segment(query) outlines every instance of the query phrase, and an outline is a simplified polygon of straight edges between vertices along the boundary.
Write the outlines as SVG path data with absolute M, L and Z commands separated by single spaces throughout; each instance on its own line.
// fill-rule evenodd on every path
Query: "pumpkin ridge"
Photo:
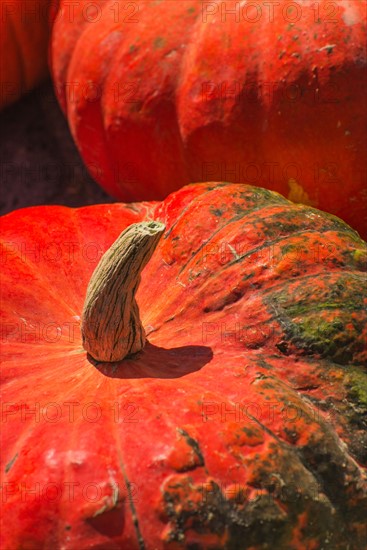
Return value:
M 145 170 L 135 152 L 140 145 L 142 159 L 152 164 L 149 188 L 144 198 L 153 198 L 154 193 L 162 197 L 166 195 L 164 182 L 167 170 L 166 165 L 167 159 L 175 159 L 174 163 L 184 162 L 184 147 L 179 131 L 177 110 L 173 96 L 182 57 L 182 48 L 171 48 L 171 52 L 176 52 L 174 63 L 176 70 L 167 70 L 165 58 L 169 53 L 164 46 L 156 66 L 157 77 L 151 73 L 154 84 L 150 84 L 150 80 L 145 78 L 141 70 L 148 58 L 147 51 L 155 55 L 156 45 L 160 48 L 160 37 L 156 35 L 152 45 L 149 40 L 153 38 L 149 30 L 149 14 L 152 10 L 157 9 L 169 16 L 163 5 L 144 2 L 139 4 L 139 13 L 135 25 L 120 25 L 122 36 L 121 43 L 112 56 L 112 62 L 102 89 L 102 98 L 98 108 L 102 114 L 104 132 L 107 138 L 109 159 L 117 157 L 128 163 L 132 160 L 135 179 L 139 180 Z M 119 195 L 119 188 L 124 184 L 124 200 L 143 198 L 136 195 L 136 183 L 130 181 L 123 175 L 117 178 L 109 177 L 109 192 L 115 195 Z M 123 83 L 131 83 L 133 88 L 137 85 L 132 101 L 118 101 L 114 99 L 114 91 L 116 83 L 116 73 Z M 116 150 L 114 145 L 122 127 L 132 129 L 134 136 L 134 145 L 128 144 L 126 148 Z M 168 154 L 161 153 L 161 148 L 152 155 L 152 150 L 148 143 L 156 135 L 164 139 L 164 146 L 170 150 Z M 166 117 L 170 119 L 169 130 L 151 127 L 151 121 L 154 115 L 162 120 Z M 186 168 L 174 176 L 183 178 L 186 184 L 190 182 Z M 85 44 L 87 30 L 85 28 L 80 42 Z M 86 78 L 85 69 L 89 68 L 88 64 L 82 70 L 82 77 Z M 181 40 L 185 44 L 187 37 L 182 35 Z M 125 150 L 131 152 L 128 160 Z M 191 28 L 187 25 L 184 30 L 188 32 Z M 114 164 L 113 168 L 119 170 L 119 166 Z M 172 140 L 165 137 L 168 132 Z M 74 125 L 78 126 L 77 118 Z M 178 14 L 176 21 L 180 19 Z M 179 5 L 176 9 L 181 10 Z
M 235 223 L 239 221 L 249 214 L 258 213 L 266 209 L 266 205 L 262 205 L 262 206 L 251 208 L 236 215 L 226 220 L 226 225 L 220 227 L 216 230 L 212 232 L 209 238 L 199 246 L 199 247 L 181 267 L 179 273 L 180 275 L 184 271 L 189 263 L 222 231 L 227 231 L 228 227 L 231 223 Z M 243 255 L 236 258 L 230 262 L 227 262 L 225 265 L 229 267 L 235 264 L 240 262 L 243 258 L 255 253 L 260 250 L 265 249 L 270 246 L 274 243 L 279 241 L 280 242 L 283 237 L 279 237 L 278 240 L 269 241 L 262 245 L 260 245 Z M 250 221 L 243 224 L 243 227 L 250 226 L 252 222 Z M 285 238 L 289 238 L 293 237 L 294 233 L 291 234 L 284 237 Z M 304 233 L 304 231 L 300 231 L 300 233 Z M 281 207 L 282 205 L 278 205 Z
M 282 379 L 281 386 L 290 386 L 291 391 L 301 394 L 311 416 L 317 418 L 321 415 L 327 425 L 338 426 L 342 427 L 339 436 L 349 449 L 350 453 L 361 467 L 365 467 L 367 463 L 367 419 L 363 419 L 360 415 L 359 399 L 358 392 L 353 392 L 353 382 L 351 382 L 349 373 L 357 372 L 363 379 L 367 378 L 361 367 L 350 365 L 346 368 L 327 359 L 317 359 L 309 356 L 300 358 L 291 356 L 296 370 L 286 380 Z M 264 376 L 276 381 L 279 373 L 283 367 L 282 357 L 278 354 L 269 356 L 272 364 L 265 365 L 259 354 L 257 363 L 265 369 Z M 306 385 L 311 387 L 304 396 L 302 388 Z M 323 389 L 324 384 L 331 388 L 330 394 Z M 341 388 L 337 389 L 341 379 Z M 275 374 L 269 375 L 269 370 Z M 318 382 L 315 386 L 315 377 Z
M 282 235 L 257 246 L 239 257 L 225 263 L 222 267 L 223 272 L 227 268 L 229 268 L 239 263 L 244 259 L 262 250 L 266 250 L 275 244 L 281 243 L 285 241 L 293 239 L 293 237 L 300 235 L 304 235 L 308 233 L 316 235 L 324 235 L 326 236 L 329 230 L 322 231 L 314 230 L 316 231 L 308 230 L 301 230 L 301 231 L 289 234 L 290 235 Z M 222 227 L 213 233 L 211 237 L 203 243 L 200 247 L 187 261 L 180 269 L 179 274 L 182 274 L 190 262 L 196 257 L 199 252 L 204 249 L 221 230 L 227 230 L 227 228 L 230 223 L 240 220 L 243 216 L 236 218 L 235 217 L 229 220 L 227 225 Z M 246 225 L 251 226 L 250 221 L 248 224 L 244 224 L 244 228 Z M 354 271 L 355 267 L 351 267 L 350 271 Z M 312 273 L 312 277 L 317 274 Z M 320 266 L 323 263 L 318 262 Z M 338 270 L 336 266 L 334 270 Z M 260 207 L 259 210 L 263 210 Z
M 230 307 L 241 299 L 242 308 L 246 307 L 259 296 L 263 297 L 265 304 L 270 303 L 273 311 L 277 314 L 266 321 L 264 321 L 260 324 L 271 326 L 275 319 L 278 322 L 283 320 L 282 324 L 284 330 L 284 322 L 288 319 L 288 315 L 285 319 L 285 313 L 281 313 L 276 309 L 272 299 L 278 289 L 284 288 L 284 280 L 255 290 L 246 297 L 241 293 L 229 302 L 228 300 L 219 303 L 219 305 L 211 307 L 208 311 L 212 312 L 225 310 L 228 312 Z M 315 272 L 304 275 L 297 276 L 297 282 L 300 286 L 307 281 L 314 280 L 315 276 L 324 278 L 328 282 L 332 276 L 329 272 L 323 271 L 315 275 Z M 176 320 L 184 315 L 186 311 L 195 300 L 195 296 L 188 295 L 187 301 L 182 302 L 182 307 L 181 311 L 176 312 L 175 317 Z M 212 282 L 209 278 L 201 287 L 201 292 L 205 292 L 209 289 Z M 165 324 L 172 320 L 164 318 L 155 329 L 158 330 Z M 355 277 L 360 278 L 362 283 L 365 274 L 359 272 L 355 272 Z M 353 272 L 343 272 L 343 277 L 350 277 Z M 341 309 L 341 304 L 336 303 L 333 307 Z M 363 304 L 355 309 L 363 311 Z M 314 353 L 313 348 L 310 348 L 309 353 Z M 297 348 L 301 351 L 305 351 L 303 347 Z M 312 312 L 311 304 L 308 309 Z M 355 295 L 358 297 L 358 288 Z M 357 350 L 358 348 L 358 343 L 356 342 Z M 363 343 L 359 344 L 363 348 Z M 291 319 L 288 321 L 294 323 Z M 293 307 L 291 302 L 290 307 Z M 285 325 L 286 330 L 288 325 Z M 293 281 L 290 276 L 291 282 Z
M 299 460 L 301 466 L 307 470 L 314 480 L 315 479 L 318 483 L 318 487 L 324 489 L 325 487 L 325 481 L 316 469 L 310 468 L 309 463 L 304 458 L 302 453 L 303 449 L 299 449 L 287 441 L 282 438 L 278 437 L 276 433 L 267 426 L 261 422 L 258 418 L 251 416 L 253 415 L 248 414 L 256 424 L 258 424 L 261 429 L 270 435 L 271 438 L 277 441 L 281 448 L 285 449 L 290 455 L 290 457 L 293 456 L 298 462 Z M 335 509 L 339 514 L 339 510 L 335 508 L 335 505 L 326 493 L 325 495 L 327 500 L 323 499 L 323 503 L 329 507 L 331 515 Z
M 49 296 L 53 298 L 61 301 L 65 307 L 65 312 L 68 312 L 74 316 L 78 313 L 72 309 L 68 303 L 62 299 L 60 294 L 53 292 L 50 286 L 50 281 L 44 276 L 42 274 L 41 270 L 37 268 L 35 264 L 27 259 L 23 259 L 27 256 L 21 256 L 16 252 L 17 259 L 21 262 L 26 264 L 29 268 L 29 270 L 32 274 L 36 276 L 36 280 L 42 284 L 42 289 L 47 292 Z M 1 242 L 0 244 L 5 248 L 8 248 L 6 243 Z
M 324 270 L 316 273 L 314 272 L 298 275 L 297 276 L 297 280 L 304 281 L 312 280 L 316 276 L 326 276 L 334 274 L 334 270 L 330 272 L 326 270 Z M 365 278 L 364 271 L 358 271 L 352 267 L 350 270 L 343 271 L 349 276 L 352 276 Z M 268 291 L 271 291 L 278 288 L 281 288 L 285 281 L 279 281 L 264 289 L 262 289 L 264 293 Z M 290 275 L 289 280 L 290 282 L 294 282 L 294 280 Z M 339 270 L 335 270 L 336 273 Z
M 236 214 L 232 219 L 226 220 L 226 224 L 211 232 L 209 239 L 199 245 L 199 246 L 195 251 L 182 266 L 179 273 L 183 272 L 190 262 L 194 262 L 194 258 L 217 234 L 221 231 L 228 231 L 228 227 L 230 224 L 247 215 L 248 211 L 251 218 L 251 209 L 247 210 L 244 209 L 240 214 Z M 250 256 L 252 252 L 254 252 L 268 248 L 274 243 L 279 243 L 290 239 L 293 237 L 297 236 L 297 231 L 289 235 L 282 235 L 274 239 L 269 240 L 259 246 L 254 248 L 238 258 L 238 260 L 234 260 L 225 263 L 225 268 L 229 267 L 239 261 L 244 257 Z M 324 235 L 333 230 L 334 222 L 331 228 L 319 229 L 315 231 L 307 228 L 307 233 L 315 235 Z M 176 224 L 173 224 L 167 232 L 166 238 L 170 235 Z M 288 203 L 290 213 L 297 207 L 291 203 Z M 358 238 L 357 234 L 352 229 L 350 237 L 353 239 Z M 303 206 L 299 206 L 299 212 L 307 214 L 307 212 Z M 320 212 L 315 209 L 315 211 L 320 217 Z M 327 269 L 331 269 L 334 266 L 330 265 Z M 302 232 L 305 233 L 306 229 L 305 227 Z M 358 240 L 358 242 L 363 243 L 363 241 Z M 268 218 L 271 219 L 271 213 Z M 247 225 L 250 226 L 250 220 Z M 322 262 L 317 262 L 321 265 L 322 265 Z M 197 196 L 195 200 L 199 200 Z M 344 223 L 340 221 L 340 225 Z M 247 222 L 244 225 L 246 228 Z M 224 268 L 221 265 L 221 270 Z M 310 219 L 310 224 L 312 223 Z
M 71 52 L 67 50 L 63 53 L 69 56 L 68 63 L 63 64 L 63 68 L 66 69 L 65 78 L 65 83 L 75 82 L 73 73 L 74 67 L 77 63 L 76 58 L 78 51 L 78 37 L 75 37 L 74 46 Z M 85 34 L 91 33 L 95 32 L 95 28 L 98 23 L 103 24 L 103 13 L 106 9 L 109 3 L 109 0 L 103 0 L 101 7 L 100 5 L 101 13 L 101 17 L 96 21 L 94 21 L 92 26 L 88 26 L 89 20 L 81 13 L 76 15 L 81 15 L 77 21 L 77 24 L 82 26 L 83 39 Z M 63 104 L 65 107 L 65 114 L 69 115 L 69 109 L 74 107 L 73 102 L 75 98 L 73 95 L 73 100 L 69 102 L 66 98 L 67 96 L 65 91 L 63 94 Z M 75 135 L 74 125 L 70 125 L 73 136 Z M 77 5 L 77 10 L 80 10 L 79 5 Z M 85 56 L 88 53 L 84 49 Z M 58 7 L 61 11 L 62 7 Z M 62 11 L 60 12 L 63 17 Z M 75 20 L 73 24 L 76 24 Z
M 307 289 L 302 286 L 302 278 L 290 288 L 290 293 L 285 294 L 283 289 L 278 292 L 273 288 L 268 291 L 264 289 L 264 299 L 266 306 L 276 314 L 274 318 L 282 327 L 289 342 L 305 353 L 319 353 L 323 357 L 327 357 L 337 363 L 343 365 L 353 362 L 364 364 L 363 355 L 358 360 L 358 352 L 364 352 L 363 335 L 365 326 L 363 313 L 365 309 L 364 303 L 358 303 L 361 285 L 365 278 L 364 274 L 346 272 L 338 273 L 339 277 L 335 280 L 329 272 L 318 274 L 318 280 L 324 282 L 325 286 L 318 292 L 316 301 L 310 297 Z M 321 323 L 326 314 L 320 319 L 319 311 L 327 313 L 335 311 L 337 315 L 330 321 L 326 318 L 323 326 Z M 348 338 L 345 334 L 346 326 L 352 323 L 354 331 Z M 346 283 L 352 281 L 352 276 L 356 279 L 354 288 Z M 334 289 L 340 290 L 340 285 L 344 285 L 343 290 L 334 295 Z M 293 292 L 297 292 L 297 302 L 292 298 Z M 344 340 L 335 339 L 339 334 L 344 335 Z M 358 319 L 353 312 L 362 312 Z M 351 299 L 355 301 L 355 307 L 350 303 Z M 298 323 L 297 318 L 301 319 Z
M 78 388 L 79 385 L 82 388 L 86 381 L 86 379 L 91 377 L 93 373 L 84 372 L 84 377 L 77 382 L 77 384 L 73 383 L 72 388 L 70 388 L 70 395 L 72 396 Z M 22 443 L 22 434 L 17 441 L 15 445 L 19 445 L 19 449 L 27 448 L 30 446 L 26 444 L 27 439 L 23 439 Z M 5 383 L 1 380 L 1 388 L 4 392 L 5 387 L 6 389 L 14 382 L 18 383 L 20 382 L 16 379 L 12 380 L 5 381 Z M 31 372 L 28 374 L 22 372 L 21 379 L 24 384 L 28 378 L 34 380 L 35 373 Z M 57 396 L 57 402 L 62 402 L 61 393 L 64 400 L 68 400 L 68 393 L 65 394 L 63 389 L 58 391 L 60 392 Z M 33 430 L 29 434 L 29 440 L 34 436 L 34 431 L 38 428 L 42 429 L 42 425 L 32 422 L 32 426 Z M 43 360 L 43 362 L 49 364 L 50 360 L 50 355 L 44 357 L 40 356 L 37 360 L 41 362 L 41 365 Z M 29 431 L 29 425 L 26 423 L 24 423 L 24 433 L 27 428 Z M 75 428 L 75 423 L 73 423 L 73 428 Z M 18 456 L 21 451 L 17 452 Z M 59 367 L 61 371 L 63 367 Z M 64 352 L 63 357 L 66 356 Z M 6 365 L 4 362 L 4 369 Z M 83 372 L 81 366 L 80 370 Z M 98 390 L 97 388 L 96 395 L 97 395 Z M 11 455 L 12 451 L 8 454 Z M 13 450 L 13 455 L 15 454 Z M 37 353 L 37 350 L 34 351 Z
M 309 207 L 289 201 L 292 206 L 288 211 L 291 225 L 290 229 L 292 235 L 302 234 L 302 231 L 306 230 L 311 233 L 319 233 L 324 234 L 328 232 L 337 232 L 342 236 L 346 235 L 350 238 L 354 240 L 359 244 L 365 244 L 357 232 L 338 217 L 330 214 L 327 214 L 316 208 Z M 273 226 L 280 225 L 282 230 L 287 231 L 289 226 L 286 225 L 288 219 L 283 215 L 287 213 L 284 205 L 283 210 L 274 213 L 271 217 L 272 224 L 270 224 L 270 230 L 273 230 Z M 322 225 L 313 230 L 310 224 L 314 221 L 309 218 L 310 211 L 315 214 Z M 269 219 L 264 219 L 264 234 L 267 235 Z M 296 221 L 294 222 L 295 214 L 300 214 Z
M 357 463 L 354 459 L 350 459 L 345 451 L 349 448 L 344 441 L 329 428 L 329 424 L 322 418 L 316 422 L 326 437 L 320 437 L 319 441 L 309 441 L 305 444 L 300 446 L 296 446 L 292 443 L 279 436 L 266 426 L 263 426 L 259 418 L 253 417 L 254 421 L 259 424 L 280 443 L 295 452 L 303 465 L 312 475 L 326 491 L 328 494 L 328 481 L 324 479 L 316 464 L 312 468 L 313 462 L 310 457 L 313 453 L 317 454 L 317 447 L 328 442 L 329 437 L 337 457 L 338 453 L 340 456 L 339 463 L 339 467 L 341 474 L 343 471 L 343 466 L 344 461 L 349 462 L 354 471 L 358 473 L 360 479 L 366 481 L 365 474 L 362 466 Z M 308 418 L 312 421 L 311 413 L 314 413 L 314 405 L 305 400 L 304 396 L 287 383 L 272 376 L 265 376 L 273 381 L 275 385 L 275 389 L 281 388 L 291 392 L 291 396 L 302 403 Z M 329 461 L 321 462 L 321 469 L 324 465 L 329 466 Z M 332 497 L 330 502 L 334 508 L 333 499 Z M 335 496 L 339 493 L 335 490 Z M 340 484 L 343 485 L 341 478 Z M 289 402 L 293 403 L 293 399 Z
M 120 125 L 122 120 L 119 113 L 118 117 L 111 114 L 108 109 L 109 103 L 109 99 L 108 95 L 109 89 L 108 87 L 111 80 L 114 82 L 113 86 L 116 86 L 115 73 L 119 71 L 120 64 L 111 56 L 109 59 L 110 79 L 108 68 L 106 71 L 101 88 L 102 90 L 101 98 L 100 115 L 101 130 L 103 134 L 103 140 L 106 145 L 105 149 L 107 154 L 106 160 L 108 160 L 109 170 L 114 175 L 114 179 L 110 183 L 109 194 L 116 196 L 118 195 L 120 183 L 120 166 L 117 164 L 117 172 L 114 160 L 114 151 L 112 146 L 113 140 L 110 135 L 111 117 L 113 124 L 115 117 Z M 137 198 L 131 189 L 131 183 L 126 183 L 124 190 L 124 202 L 130 202 Z M 121 42 L 119 46 L 117 46 L 115 51 L 116 59 L 119 60 L 125 45 L 130 38 L 129 33 Z M 139 4 L 139 12 L 148 7 L 147 3 Z M 141 199 L 149 199 L 148 194 Z M 136 170 L 134 163 L 133 164 L 133 170 Z M 135 179 L 135 173 L 131 176 Z M 107 4 L 112 4 L 109 0 Z M 113 8 L 109 5 L 109 9 Z M 135 186 L 135 181 L 132 185 Z M 126 164 L 129 166 L 129 162 Z
M 175 221 L 167 230 L 164 234 L 163 237 L 164 240 L 168 238 L 173 230 L 179 222 L 193 205 L 194 202 L 199 201 L 202 197 L 207 195 L 221 187 L 226 187 L 227 183 L 218 182 L 220 183 L 215 182 L 208 184 L 203 184 L 200 190 L 201 192 L 196 195 L 185 207 L 185 208 L 181 210 L 179 215 L 176 217 Z M 186 189 L 196 184 L 192 184 L 184 188 Z M 158 203 L 158 207 L 160 207 L 162 203 Z
M 87 86 L 90 82 L 98 87 L 98 101 L 89 101 L 88 97 L 83 97 L 86 93 L 77 92 L 71 101 L 67 99 L 64 92 L 62 99 L 66 116 L 69 117 L 70 129 L 81 156 L 88 155 L 92 160 L 88 169 L 93 178 L 98 177 L 93 173 L 97 168 L 97 173 L 109 178 L 111 182 L 110 194 L 116 194 L 116 174 L 113 168 L 111 146 L 108 137 L 108 128 L 104 120 L 104 111 L 103 107 L 105 91 L 105 85 L 109 70 L 113 63 L 113 55 L 105 55 L 103 61 L 104 70 L 99 70 L 97 75 L 92 71 L 92 76 L 79 73 L 79 67 L 84 68 L 83 56 L 88 56 L 85 44 L 89 46 L 88 35 L 95 36 L 95 32 L 101 32 L 105 27 L 104 16 L 107 9 L 111 10 L 111 4 L 109 0 L 105 0 L 100 8 L 100 17 L 91 26 L 78 5 L 77 9 L 81 11 L 81 18 L 75 24 L 82 24 L 83 43 L 76 38 L 72 52 L 67 64 L 62 65 L 67 68 L 65 82 L 75 82 Z M 97 135 L 99 157 L 97 163 L 94 156 L 88 153 L 89 145 L 89 140 L 96 140 L 93 134 Z M 89 117 L 93 119 L 93 124 L 78 126 L 77 121 L 82 117 Z M 84 142 L 87 135 L 88 141 Z

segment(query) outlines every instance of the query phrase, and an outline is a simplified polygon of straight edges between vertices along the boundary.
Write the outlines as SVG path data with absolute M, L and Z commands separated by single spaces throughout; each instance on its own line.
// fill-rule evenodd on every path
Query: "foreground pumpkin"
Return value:
M 366 0 L 279 2 L 202 2 L 198 0 L 172 2 L 105 0 L 87 8 L 81 3 L 75 7 L 71 19 L 69 2 L 61 0 L 51 42 L 53 75 L 58 96 L 79 149 L 92 174 L 108 192 L 123 200 L 161 199 L 177 188 L 190 182 L 217 179 L 242 182 L 276 190 L 294 201 L 309 204 L 340 216 L 367 238 L 367 207 L 365 153 L 367 149 L 366 74 Z
M 47 61 L 49 30 L 49 13 L 50 0 L 0 0 L 0 8 L 1 12 L 0 29 L 1 73 L 0 83 L 1 87 L 0 109 L 18 100 L 21 95 L 35 87 L 48 74 Z
M 6 549 L 204 549 L 365 548 L 367 436 L 366 425 L 366 298 L 360 295 L 366 283 L 366 244 L 341 220 L 305 206 L 295 205 L 275 193 L 245 185 L 211 183 L 187 186 L 160 203 L 113 204 L 71 209 L 64 207 L 36 207 L 16 211 L 2 218 L 2 339 L 3 343 L 2 414 L 2 463 L 4 519 L 1 548 Z M 142 268 L 156 250 L 144 270 L 136 296 L 143 326 L 134 297 Z

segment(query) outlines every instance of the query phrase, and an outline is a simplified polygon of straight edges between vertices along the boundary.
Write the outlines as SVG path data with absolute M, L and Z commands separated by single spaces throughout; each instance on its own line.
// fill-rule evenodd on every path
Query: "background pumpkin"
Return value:
M 364 548 L 365 536 L 367 437 L 366 423 L 366 299 L 359 295 L 366 282 L 366 244 L 342 221 L 305 206 L 294 205 L 276 193 L 243 185 L 213 183 L 188 186 L 169 196 L 163 203 L 118 204 L 69 209 L 65 207 L 35 207 L 12 212 L 2 219 L 2 338 L 3 342 L 2 399 L 2 462 L 4 522 L 1 532 L 3 550 L 71 548 L 115 549 L 210 548 Z M 139 355 L 114 364 L 89 361 L 82 346 L 79 325 L 87 283 L 101 255 L 129 224 L 154 219 L 163 222 L 167 229 L 143 274 L 137 297 L 149 343 Z
M 34 88 L 48 73 L 47 61 L 49 32 L 49 10 L 50 0 L 0 0 L 1 17 L 0 28 L 1 74 L 0 83 L 1 87 L 0 108 L 4 107 L 16 101 L 20 96 Z
M 274 189 L 296 202 L 304 202 L 338 215 L 367 237 L 367 208 L 365 154 L 367 148 L 366 123 L 366 0 L 292 2 L 282 0 L 271 7 L 255 2 L 248 6 L 237 2 L 132 2 L 107 0 L 86 8 L 81 4 L 76 7 L 71 22 L 67 6 L 61 2 L 52 37 L 52 69 L 57 93 L 78 147 L 90 171 L 109 193 L 123 200 L 158 199 L 188 182 L 215 179 L 240 181 Z

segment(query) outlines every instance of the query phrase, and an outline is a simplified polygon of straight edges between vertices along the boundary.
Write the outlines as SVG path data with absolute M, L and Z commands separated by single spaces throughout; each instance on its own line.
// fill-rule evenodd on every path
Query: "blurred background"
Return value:
M 45 204 L 56 204 L 76 207 L 89 204 L 114 202 L 113 198 L 106 194 L 91 178 L 83 164 L 70 134 L 66 120 L 58 105 L 51 82 L 47 81 L 35 90 L 0 112 L 0 179 L 1 183 L 0 214 L 5 214 L 17 208 Z

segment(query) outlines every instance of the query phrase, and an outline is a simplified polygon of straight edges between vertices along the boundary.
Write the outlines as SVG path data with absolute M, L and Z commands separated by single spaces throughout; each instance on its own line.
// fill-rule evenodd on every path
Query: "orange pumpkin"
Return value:
M 61 0 L 52 38 L 52 70 L 58 96 L 81 154 L 93 175 L 108 192 L 125 201 L 159 199 L 189 182 L 220 180 L 242 182 L 275 190 L 295 201 L 311 205 L 341 217 L 366 237 L 367 233 L 366 133 L 366 0 L 314 1 L 310 0 L 266 2 L 202 2 L 198 0 L 172 1 L 146 1 L 104 0 L 91 4 L 80 2 L 71 13 L 68 1 Z
M 278 194 L 245 185 L 206 183 L 184 187 L 161 203 L 99 205 L 75 209 L 56 206 L 29 208 L 12 212 L 1 220 L 2 377 L 1 462 L 3 517 L 1 550 L 349 550 L 365 550 L 367 436 L 366 421 L 367 299 L 359 294 L 366 285 L 366 244 L 344 223 L 315 209 L 290 203 Z M 148 258 L 143 231 L 153 231 L 152 243 L 162 227 L 166 228 L 149 263 L 139 275 Z
M 0 109 L 14 102 L 24 93 L 29 91 L 47 76 L 47 51 L 49 32 L 49 12 L 50 0 L 0 0 L 1 17 L 0 22 L 0 42 L 1 72 L 0 83 L 1 87 L 0 100 Z

